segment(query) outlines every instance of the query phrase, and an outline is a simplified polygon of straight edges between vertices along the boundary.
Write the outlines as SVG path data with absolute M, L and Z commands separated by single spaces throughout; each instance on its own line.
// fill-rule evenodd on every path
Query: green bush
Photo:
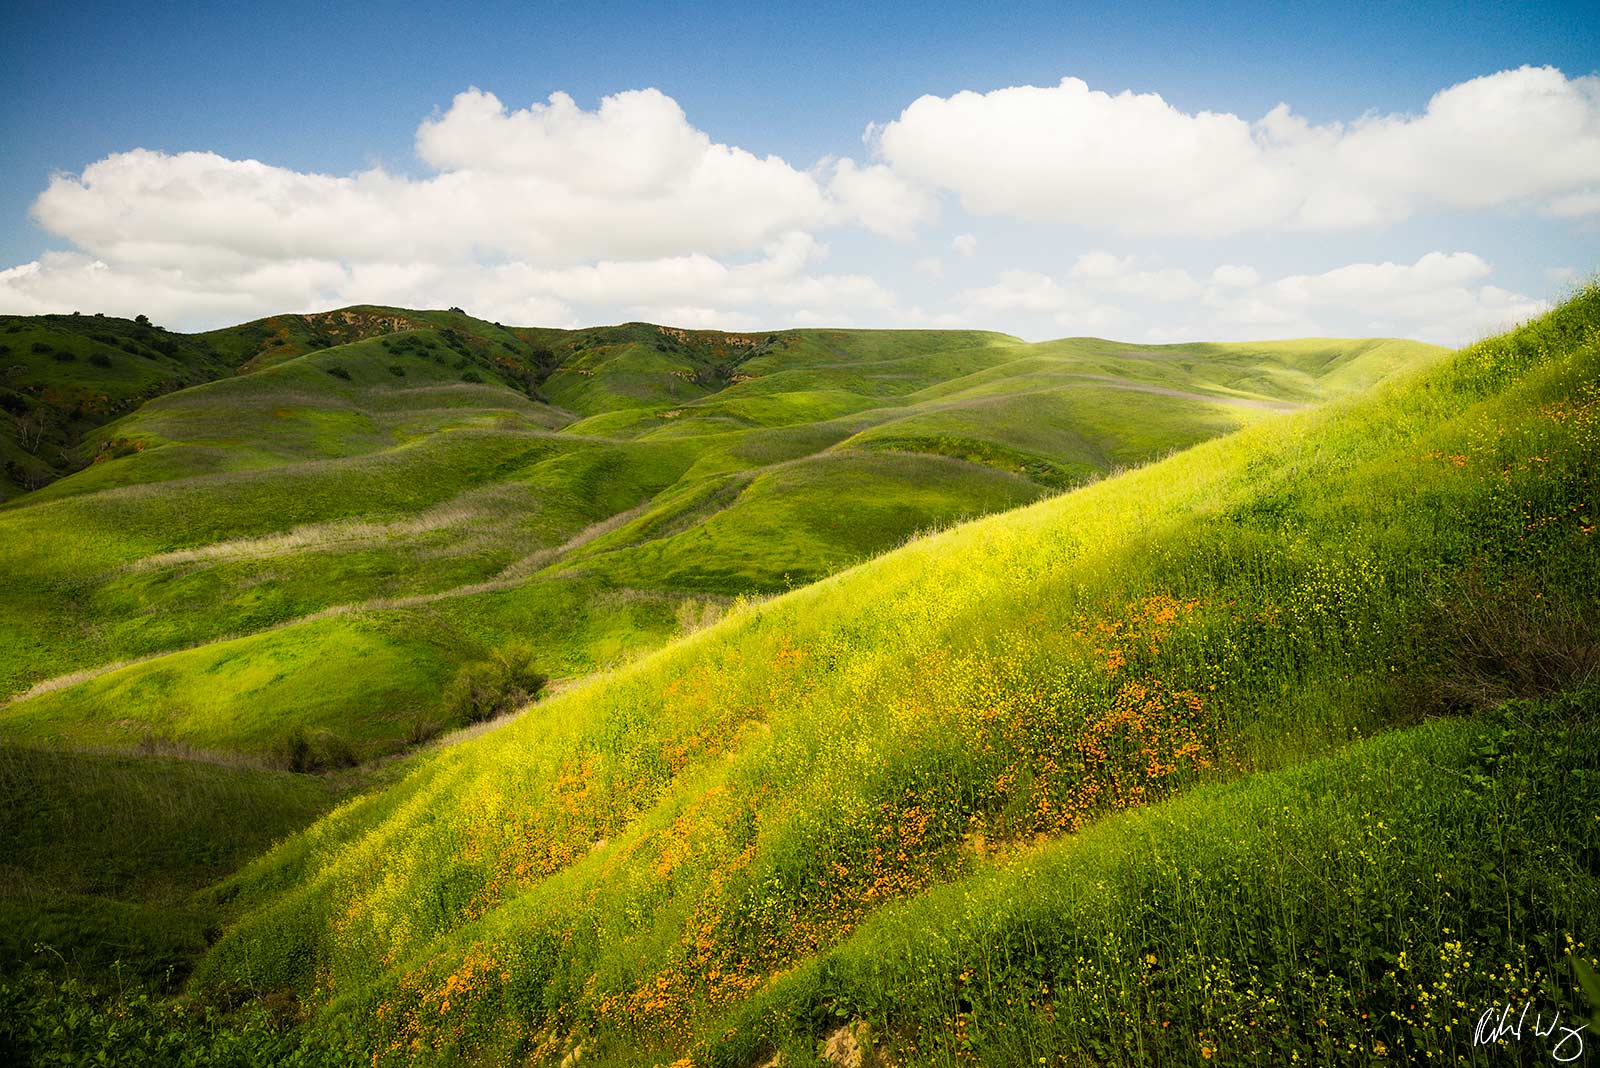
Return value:
M 537 696 L 548 679 L 533 666 L 533 649 L 524 643 L 511 643 L 494 649 L 486 659 L 464 666 L 445 692 L 444 705 L 447 716 L 469 723 L 479 722 L 515 711 Z
M 286 770 L 299 773 L 308 773 L 326 770 L 353 767 L 360 762 L 351 744 L 342 738 L 327 732 L 320 732 L 314 737 L 308 737 L 303 728 L 297 725 L 275 746 L 271 762 Z

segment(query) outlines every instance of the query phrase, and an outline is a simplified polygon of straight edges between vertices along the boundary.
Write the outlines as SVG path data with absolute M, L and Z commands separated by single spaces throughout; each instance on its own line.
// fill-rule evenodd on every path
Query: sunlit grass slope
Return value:
M 1595 460 L 1600 453 L 1600 290 L 1590 288 L 1540 320 L 1350 399 L 1257 425 L 1116 478 L 933 536 L 779 599 L 738 609 L 717 626 L 539 705 L 496 730 L 425 756 L 394 786 L 349 803 L 222 886 L 243 915 L 199 965 L 196 992 L 289 990 L 307 1007 L 306 1047 L 339 1040 L 382 1063 L 609 1063 L 806 1063 L 841 1024 L 896 1064 L 1258 1064 L 1454 1060 L 1472 1038 L 1460 1020 L 1526 989 L 1577 1013 L 1565 954 L 1595 956 L 1599 830 L 1591 804 L 1600 751 L 1594 731 L 1597 595 Z
M 439 696 L 455 673 L 511 640 L 528 644 L 547 675 L 578 676 L 654 647 L 738 597 L 801 586 L 898 545 L 915 532 L 1013 507 L 1377 379 L 1401 363 L 1436 360 L 1440 350 L 1412 343 L 1377 341 L 1138 347 L 1083 338 L 1030 346 L 1004 335 L 969 331 L 800 331 L 747 335 L 631 324 L 580 331 L 509 328 L 453 313 L 365 307 L 249 323 L 194 340 L 249 372 L 161 397 L 101 429 L 114 446 L 78 456 L 88 466 L 0 510 L 0 576 L 8 592 L 0 629 L 0 695 L 23 698 L 0 708 L 0 736 L 37 743 L 129 747 L 154 741 L 268 756 L 294 731 L 320 734 L 361 759 L 392 751 L 455 722 Z

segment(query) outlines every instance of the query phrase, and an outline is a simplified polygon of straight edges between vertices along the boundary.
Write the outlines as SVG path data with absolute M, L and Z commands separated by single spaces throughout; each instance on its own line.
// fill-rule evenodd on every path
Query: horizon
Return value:
M 1032 339 L 981 326 L 961 327 L 900 326 L 860 327 L 825 324 L 801 326 L 759 326 L 736 329 L 714 326 L 685 326 L 681 324 L 634 319 L 609 322 L 590 322 L 571 327 L 540 323 L 503 323 L 474 315 L 470 309 L 407 307 L 370 303 L 358 303 L 300 311 L 272 312 L 254 319 L 193 331 L 171 331 L 193 335 L 212 332 L 286 316 L 313 317 L 366 308 L 429 314 L 458 312 L 476 320 L 511 329 L 548 329 L 578 332 L 593 329 L 617 329 L 629 326 L 650 326 L 700 333 L 721 333 L 731 335 L 847 331 L 851 333 L 932 332 L 979 332 L 1005 336 L 1025 344 L 1045 344 L 1053 342 L 1086 340 L 1136 343 L 1127 338 L 1089 334 L 1068 334 Z M 1137 343 L 1145 347 L 1177 347 L 1211 344 L 1271 344 L 1295 341 L 1416 341 L 1422 339 L 1365 335 L 1296 335 L 1292 336 L 1246 338 L 1200 337 L 1164 342 Z M 76 310 L 69 312 L 42 313 L 47 317 L 106 317 L 132 322 L 130 317 Z M 154 329 L 167 330 L 164 324 L 152 322 Z M 1576 291 L 1586 283 L 1581 280 L 1573 284 Z M 19 314 L 0 312 L 0 316 Z

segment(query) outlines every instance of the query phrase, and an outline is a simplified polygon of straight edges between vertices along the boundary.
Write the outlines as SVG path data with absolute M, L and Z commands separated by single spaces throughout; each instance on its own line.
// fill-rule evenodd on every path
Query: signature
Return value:
M 1532 1002 L 1523 1003 L 1518 1013 L 1516 1003 L 1509 1003 L 1503 1009 L 1489 1008 L 1478 1018 L 1473 1037 L 1473 1046 L 1496 1044 L 1508 1040 L 1520 1042 L 1525 1039 L 1554 1040 L 1549 1050 L 1551 1058 L 1558 1063 L 1571 1063 L 1582 1057 L 1584 1050 L 1583 1031 L 1588 1027 L 1587 1023 L 1572 1027 L 1560 1025 L 1561 1013 L 1556 1013 L 1546 1026 L 1542 1012 L 1536 1013 L 1530 1027 L 1527 1018 L 1533 1009 Z

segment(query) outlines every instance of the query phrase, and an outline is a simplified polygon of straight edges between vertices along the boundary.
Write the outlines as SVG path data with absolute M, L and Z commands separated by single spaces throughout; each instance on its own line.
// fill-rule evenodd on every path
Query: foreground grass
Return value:
M 319 779 L 253 767 L 169 756 L 74 753 L 0 746 L 0 838 L 7 846 L 0 868 L 0 958 L 8 971 L 21 963 L 52 967 L 58 964 L 79 975 L 103 975 L 113 970 L 128 981 L 165 982 L 169 968 L 184 973 L 223 922 L 222 911 L 193 902 L 193 895 L 329 809 L 357 783 L 355 778 Z
M 1200 1063 L 1225 1049 L 1245 1064 L 1464 1054 L 1461 1020 L 1479 997 L 1505 997 L 1505 971 L 1567 1013 L 1576 1005 L 1560 968 L 1566 945 L 1593 947 L 1593 815 L 1581 810 L 1595 757 L 1585 679 L 1595 671 L 1595 458 L 1600 440 L 1600 291 L 1589 289 L 1542 320 L 1359 398 L 1251 429 L 1032 508 L 966 525 L 769 603 L 741 609 L 709 631 L 543 704 L 508 726 L 429 756 L 393 787 L 350 803 L 223 885 L 242 915 L 200 965 L 191 990 L 212 998 L 275 989 L 305 1005 L 310 1043 L 326 1028 L 393 1063 L 560 1059 L 578 1047 L 599 1061 L 755 1063 L 777 1046 L 799 1061 L 838 1020 L 866 1022 L 897 1062 Z M 1427 716 L 1567 690 L 1568 697 L 1504 718 L 1406 728 Z M 1177 799 L 1145 817 L 1114 814 Z M 1433 1000 L 1454 993 L 1449 1025 Z
M 878 912 L 840 945 L 760 990 L 701 1053 L 709 1063 L 747 1064 L 781 1047 L 795 1064 L 815 1056 L 817 1028 L 848 1024 L 894 1064 L 1190 1064 L 1547 1063 L 1551 1055 L 1576 1058 L 1586 1040 L 1550 1026 L 1558 1012 L 1567 1028 L 1581 1028 L 1599 1008 L 1584 998 L 1573 961 L 1600 966 L 1600 880 L 1593 868 L 1600 828 L 1588 801 L 1600 768 L 1600 693 L 1589 690 L 1542 703 L 1513 702 L 1488 715 L 1389 733 L 1329 758 L 1222 786 L 1199 789 L 1176 801 L 1108 819 L 1079 836 L 1018 852 L 979 874 Z M 1476 1044 L 1473 1035 L 1483 1013 L 1532 1003 L 1550 1035 L 1537 1041 Z

